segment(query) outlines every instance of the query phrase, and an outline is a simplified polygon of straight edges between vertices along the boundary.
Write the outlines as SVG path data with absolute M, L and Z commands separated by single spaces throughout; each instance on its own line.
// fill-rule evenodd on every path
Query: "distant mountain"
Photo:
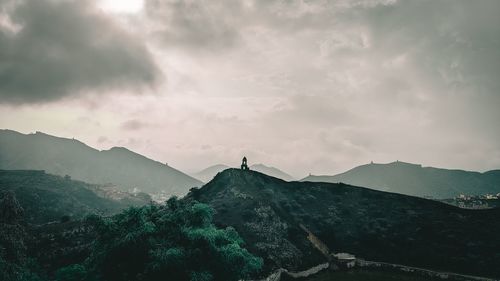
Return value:
M 288 181 L 293 181 L 294 179 L 292 176 L 274 167 L 270 167 L 263 164 L 254 164 L 250 166 L 250 169 L 278 178 Z M 229 166 L 222 164 L 218 164 L 209 167 L 203 170 L 192 175 L 193 177 L 198 179 L 206 183 L 213 179 L 218 173 L 230 168 Z
M 200 171 L 192 175 L 195 178 L 203 182 L 208 182 L 214 178 L 216 174 L 226 169 L 230 168 L 229 166 L 222 164 L 217 164 L 212 166 L 211 166 Z
M 183 196 L 192 187 L 201 185 L 201 182 L 179 171 L 164 164 L 150 159 L 121 147 L 114 147 L 109 150 L 100 151 L 90 147 L 77 140 L 57 137 L 38 132 L 34 134 L 23 134 L 9 130 L 0 130 L 0 169 L 19 169 L 44 170 L 48 173 L 59 175 L 68 175 L 75 179 L 97 184 L 113 184 L 125 190 L 136 188 L 149 193 L 165 192 L 165 194 Z
M 0 199 L 9 192 L 13 192 L 15 196 L 24 210 L 24 216 L 27 222 L 36 224 L 56 221 L 60 220 L 63 216 L 67 216 L 73 219 L 78 219 L 88 214 L 94 213 L 104 215 L 110 215 L 130 206 L 138 206 L 149 204 L 151 198 L 146 194 L 133 195 L 115 190 L 114 195 L 120 195 L 113 199 L 109 195 L 109 189 L 101 189 L 100 186 L 72 180 L 68 177 L 64 177 L 47 174 L 43 171 L 25 170 L 0 170 Z
M 245 241 L 249 251 L 264 259 L 264 271 L 268 272 L 281 267 L 291 270 L 304 269 L 327 261 L 324 252 L 347 252 L 367 260 L 401 264 L 438 270 L 484 276 L 500 277 L 500 240 L 497 235 L 500 231 L 500 209 L 476 210 L 462 209 L 432 200 L 340 184 L 308 182 L 288 182 L 251 170 L 227 169 L 201 188 L 192 190 L 183 200 L 194 200 L 208 204 L 216 210 L 214 220 L 219 227 L 233 226 Z
M 318 176 L 310 175 L 301 181 L 320 182 L 327 182 L 336 183 L 341 182 L 373 189 L 404 194 L 425 197 L 427 196 L 440 199 L 447 198 L 451 198 L 462 194 L 477 195 L 491 193 L 495 194 L 500 192 L 500 170 L 495 170 L 483 173 L 459 170 L 453 170 L 428 167 L 423 167 L 420 165 L 401 162 L 400 161 L 387 164 L 369 164 L 356 167 L 344 173 L 333 176 Z
M 292 176 L 274 167 L 270 167 L 262 164 L 255 164 L 250 166 L 250 169 L 256 171 L 260 172 L 273 177 L 279 178 L 286 181 L 293 181 L 294 179 Z

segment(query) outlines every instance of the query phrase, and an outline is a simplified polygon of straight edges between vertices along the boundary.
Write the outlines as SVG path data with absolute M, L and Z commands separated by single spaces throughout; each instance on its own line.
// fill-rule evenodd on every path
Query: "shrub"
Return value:
M 262 259 L 254 256 L 243 248 L 243 241 L 233 228 L 219 229 L 212 224 L 213 209 L 207 205 L 195 202 L 189 203 L 174 198 L 167 201 L 167 205 L 162 207 L 150 206 L 139 208 L 131 208 L 111 218 L 104 218 L 93 216 L 88 218 L 87 222 L 94 226 L 98 236 L 91 255 L 88 264 L 94 275 L 108 281 L 135 280 L 168 280 L 191 281 L 220 280 L 237 280 L 248 277 L 258 272 L 262 266 Z

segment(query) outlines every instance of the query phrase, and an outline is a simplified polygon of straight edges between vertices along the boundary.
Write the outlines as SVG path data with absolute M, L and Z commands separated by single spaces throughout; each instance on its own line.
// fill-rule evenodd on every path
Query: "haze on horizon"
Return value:
M 388 162 L 399 160 L 431 166 L 483 171 L 500 168 L 500 19 L 500 1 L 488 0 L 399 1 L 395 0 L 278 1 L 254 0 L 237 1 L 115 0 L 42 0 L 32 1 L 0 0 L 0 127 L 26 133 L 38 131 L 62 137 L 75 138 L 99 149 L 122 146 L 190 173 L 218 163 L 237 165 L 243 155 L 248 157 L 250 164 L 259 163 L 277 167 L 298 177 L 308 174 L 334 174 L 368 162 Z

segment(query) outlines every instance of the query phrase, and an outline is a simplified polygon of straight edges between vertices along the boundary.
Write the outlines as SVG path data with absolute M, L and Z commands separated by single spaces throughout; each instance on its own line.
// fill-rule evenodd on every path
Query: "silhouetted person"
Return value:
M 249 170 L 249 168 L 247 164 L 247 158 L 245 157 L 243 157 L 241 167 L 242 170 Z

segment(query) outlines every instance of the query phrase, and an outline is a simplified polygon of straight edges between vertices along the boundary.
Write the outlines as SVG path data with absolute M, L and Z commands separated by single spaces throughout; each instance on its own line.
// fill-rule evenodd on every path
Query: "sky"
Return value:
M 243 155 L 247 156 L 249 164 L 260 163 L 277 167 L 299 178 L 309 174 L 334 174 L 368 162 L 384 163 L 398 160 L 431 166 L 482 171 L 500 168 L 500 3 L 496 0 L 350 0 L 306 1 L 244 0 L 197 0 L 0 0 L 0 127 L 27 133 L 39 131 L 58 136 L 78 139 L 99 150 L 122 146 L 187 172 L 193 172 L 218 163 L 238 166 Z

